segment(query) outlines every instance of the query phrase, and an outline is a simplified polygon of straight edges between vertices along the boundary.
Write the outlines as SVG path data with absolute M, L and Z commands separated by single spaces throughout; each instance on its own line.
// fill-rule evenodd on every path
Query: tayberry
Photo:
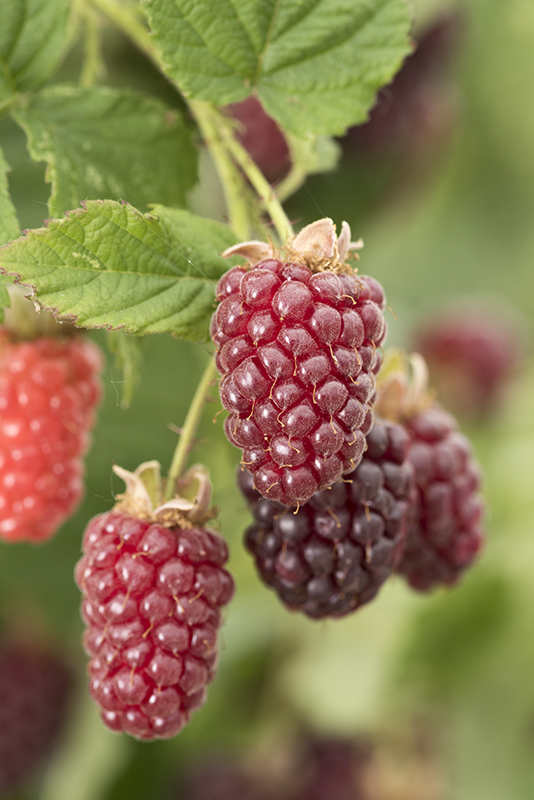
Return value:
M 414 519 L 410 527 L 405 552 L 398 571 L 405 576 L 414 589 L 427 590 L 438 584 L 454 584 L 466 568 L 471 564 L 483 543 L 482 521 L 484 506 L 480 493 L 480 471 L 473 457 L 470 441 L 459 432 L 454 418 L 436 403 L 406 420 L 406 428 L 412 439 L 410 460 L 414 470 L 417 489 L 417 501 Z
M 99 372 L 102 362 L 100 352 L 91 341 L 74 336 L 59 339 L 43 337 L 28 341 L 16 341 L 6 329 L 0 329 L 0 538 L 6 541 L 42 541 L 53 535 L 65 519 L 73 513 L 83 494 L 83 456 L 87 450 L 90 431 L 94 423 L 94 412 L 100 396 Z
M 355 468 L 363 456 L 365 437 L 373 423 L 370 407 L 374 391 L 374 375 L 382 364 L 378 349 L 387 333 L 383 313 L 384 295 L 379 283 L 346 267 L 335 270 L 342 260 L 330 259 L 331 270 L 324 269 L 325 259 L 321 259 L 322 271 L 315 271 L 309 253 L 315 244 L 312 237 L 301 242 L 302 249 L 291 250 L 293 257 L 308 263 L 268 258 L 248 267 L 233 267 L 218 283 L 217 294 L 220 304 L 213 318 L 211 333 L 217 349 L 217 365 L 223 377 L 219 388 L 223 406 L 230 412 L 224 427 L 229 440 L 243 451 L 242 464 L 253 474 L 255 487 L 263 496 L 287 505 L 299 505 Z M 313 225 L 330 224 L 333 236 L 333 222 L 326 219 Z
M 409 460 L 414 470 L 415 488 L 405 552 L 398 569 L 414 589 L 423 591 L 440 584 L 453 585 L 472 562 L 482 546 L 484 538 L 482 527 L 484 504 L 479 492 L 480 474 L 469 440 L 459 432 L 455 418 L 437 403 L 428 389 L 428 373 L 425 361 L 419 354 L 412 354 L 409 361 L 402 352 L 389 351 L 387 355 L 384 373 L 381 378 L 377 400 L 377 408 L 382 415 L 395 419 L 402 424 L 411 441 Z
M 393 423 L 377 420 L 367 437 L 368 449 L 359 466 L 342 481 L 315 494 L 309 502 L 295 513 L 279 503 L 263 498 L 254 488 L 252 476 L 244 469 L 239 474 L 239 485 L 249 504 L 256 521 L 245 534 L 246 545 L 255 558 L 260 575 L 290 609 L 302 611 L 312 618 L 343 616 L 371 600 L 387 578 L 398 565 L 403 552 L 409 515 L 409 503 L 413 488 L 412 468 L 408 461 L 410 438 L 403 428 Z
M 76 578 L 83 595 L 81 612 L 87 627 L 83 644 L 91 659 L 88 667 L 91 697 L 100 707 L 103 721 L 113 731 L 124 731 L 139 739 L 168 738 L 178 733 L 187 723 L 192 712 L 204 704 L 207 686 L 215 674 L 217 659 L 217 632 L 221 622 L 221 609 L 232 597 L 234 586 L 231 576 L 223 567 L 228 555 L 224 541 L 217 533 L 201 525 L 161 523 L 139 518 L 120 510 L 113 510 L 92 519 L 84 534 L 83 556 L 76 567 Z

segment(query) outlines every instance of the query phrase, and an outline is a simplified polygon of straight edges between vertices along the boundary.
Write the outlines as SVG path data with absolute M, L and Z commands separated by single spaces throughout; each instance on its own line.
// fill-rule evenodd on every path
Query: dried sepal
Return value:
M 333 270 L 353 273 L 355 269 L 346 263 L 349 253 L 363 248 L 363 240 L 352 242 L 350 226 L 346 221 L 342 223 L 340 236 L 336 235 L 336 226 L 331 218 L 323 218 L 307 225 L 294 237 L 290 238 L 283 248 L 277 249 L 272 242 L 267 243 L 256 240 L 252 240 L 240 243 L 229 248 L 223 252 L 222 256 L 226 258 L 237 255 L 243 256 L 251 267 L 265 258 L 283 258 L 307 265 L 312 271 Z
M 336 228 L 332 219 L 325 218 L 314 222 L 304 227 L 291 242 L 291 250 L 296 253 L 311 261 L 328 259 L 333 261 L 337 256 L 337 243 Z
M 155 485 L 161 485 L 160 474 L 160 464 L 156 461 L 142 463 L 133 473 L 117 465 L 113 465 L 113 471 L 126 485 L 126 492 L 117 496 L 118 503 L 115 505 L 135 517 L 143 519 L 152 519 L 155 497 L 150 493 Z M 157 478 L 153 476 L 157 472 Z
M 173 508 L 180 512 L 188 522 L 194 525 L 202 525 L 215 515 L 214 511 L 211 507 L 211 501 L 212 489 L 208 471 L 202 464 L 195 464 L 177 482 L 177 492 L 175 498 L 161 505 L 153 511 L 156 519 L 165 518 Z
M 264 259 L 275 256 L 276 250 L 273 244 L 269 244 L 258 240 L 252 240 L 232 246 L 228 248 L 222 253 L 222 257 L 227 258 L 238 255 L 243 257 L 252 265 Z
M 117 496 L 116 508 L 137 518 L 156 522 L 166 527 L 192 528 L 196 525 L 202 525 L 215 516 L 215 510 L 210 506 L 212 489 L 208 471 L 203 465 L 197 464 L 190 468 L 177 482 L 175 495 L 170 501 L 164 501 L 163 496 L 164 487 L 161 477 L 161 465 L 156 461 L 142 463 L 133 473 L 114 464 L 113 471 L 126 483 L 126 492 Z

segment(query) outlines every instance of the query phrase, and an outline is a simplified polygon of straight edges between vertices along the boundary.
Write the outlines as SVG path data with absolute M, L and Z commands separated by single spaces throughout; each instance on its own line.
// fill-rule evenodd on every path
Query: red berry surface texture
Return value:
M 373 599 L 381 586 L 399 564 L 404 549 L 413 484 L 412 468 L 408 461 L 410 438 L 402 426 L 377 419 L 367 438 L 367 451 L 358 467 L 347 476 L 347 482 L 340 481 L 330 488 L 320 491 L 296 513 L 277 502 L 265 499 L 253 488 L 252 477 L 245 469 L 239 475 L 240 487 L 247 498 L 255 520 L 245 535 L 246 546 L 254 556 L 259 573 L 267 585 L 272 587 L 286 606 L 314 618 L 344 616 Z
M 409 459 L 414 471 L 416 489 L 406 547 L 399 569 L 414 589 L 424 591 L 441 584 L 450 585 L 456 583 L 463 572 L 473 561 L 484 541 L 482 526 L 484 503 L 480 494 L 480 472 L 469 441 L 459 430 L 455 418 L 435 401 L 428 389 L 428 372 L 426 363 L 420 355 L 413 353 L 408 364 L 404 356 L 393 351 L 388 353 L 378 392 L 377 408 L 385 417 L 392 417 L 402 423 L 411 440 Z
M 66 721 L 71 685 L 71 673 L 62 660 L 51 654 L 40 651 L 29 645 L 16 642 L 4 642 L 0 649 L 0 794 L 4 797 L 19 789 L 33 777 L 53 751 Z
M 94 423 L 94 411 L 100 397 L 99 375 L 102 360 L 99 350 L 91 341 L 74 336 L 59 339 L 44 337 L 29 341 L 16 341 L 5 329 L 0 329 L 0 538 L 6 541 L 42 541 L 48 539 L 74 511 L 82 498 L 84 466 L 82 459 L 88 447 L 90 431 Z
M 383 312 L 384 292 L 376 280 L 360 275 L 343 263 L 349 247 L 350 231 L 345 223 L 338 241 L 331 220 L 322 220 L 305 228 L 293 242 L 290 261 L 275 257 L 261 257 L 255 263 L 232 268 L 218 283 L 217 296 L 220 302 L 212 322 L 211 334 L 217 349 L 217 366 L 221 373 L 220 394 L 223 405 L 230 413 L 224 424 L 229 441 L 243 449 L 242 463 L 254 476 L 254 486 L 264 497 L 297 507 L 356 467 L 365 450 L 365 437 L 372 425 L 371 405 L 375 388 L 374 375 L 381 365 L 381 352 L 377 349 L 387 334 Z M 254 243 L 231 249 L 230 254 L 254 252 Z M 257 255 L 266 254 L 270 247 L 258 243 Z
M 83 644 L 91 659 L 88 666 L 91 696 L 100 708 L 103 721 L 113 731 L 124 731 L 139 739 L 171 738 L 186 725 L 192 712 L 204 704 L 207 686 L 215 674 L 217 658 L 217 634 L 221 621 L 221 607 L 229 601 L 234 591 L 233 579 L 223 566 L 228 557 L 226 543 L 214 530 L 184 522 L 180 526 L 168 521 L 162 524 L 134 516 L 121 510 L 113 510 L 93 518 L 85 531 L 82 557 L 76 568 L 76 580 L 82 592 L 82 616 L 87 626 Z

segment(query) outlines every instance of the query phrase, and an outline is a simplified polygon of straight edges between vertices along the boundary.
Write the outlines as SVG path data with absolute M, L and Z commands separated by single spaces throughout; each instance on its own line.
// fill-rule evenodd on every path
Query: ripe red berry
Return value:
M 32 647 L 17 643 L 4 643 L 0 650 L 0 793 L 4 796 L 12 796 L 11 792 L 21 788 L 35 773 L 54 749 L 66 720 L 67 705 L 71 687 L 71 673 L 62 660 L 53 655 L 39 651 Z
M 378 282 L 347 268 L 338 272 L 327 269 L 315 272 L 305 263 L 269 258 L 247 267 L 234 267 L 218 282 L 217 295 L 220 304 L 213 318 L 211 332 L 217 351 L 217 366 L 223 377 L 220 386 L 221 402 L 230 413 L 225 424 L 226 434 L 232 443 L 243 449 L 242 463 L 254 476 L 255 488 L 265 497 L 289 505 L 304 503 L 316 492 L 334 483 L 342 474 L 352 471 L 360 461 L 365 447 L 365 436 L 372 424 L 371 404 L 374 392 L 374 375 L 380 367 L 381 357 L 377 347 L 384 341 L 386 326 L 383 314 L 384 294 Z M 306 261 L 313 244 L 306 239 L 301 257 Z M 291 251 L 294 257 L 299 258 L 299 249 Z M 313 225 L 331 224 L 330 219 Z
M 228 556 L 225 542 L 216 532 L 203 527 L 167 527 L 115 510 L 94 517 L 85 531 L 82 557 L 76 568 L 76 578 L 83 595 L 81 612 L 87 626 L 84 641 L 85 648 L 91 659 L 88 666 L 91 696 L 100 707 L 103 721 L 113 731 L 124 731 L 139 739 L 168 738 L 178 733 L 188 721 L 191 713 L 204 704 L 207 685 L 215 675 L 217 656 L 217 631 L 221 623 L 220 609 L 233 597 L 234 585 L 230 574 L 222 568 Z
M 259 168 L 268 180 L 273 183 L 280 180 L 289 172 L 291 165 L 290 151 L 286 140 L 278 125 L 265 111 L 258 98 L 251 95 L 243 101 L 229 105 L 225 108 L 240 124 L 237 134 L 241 142 Z
M 89 433 L 94 423 L 94 411 L 100 397 L 99 373 L 102 361 L 98 348 L 90 341 L 74 336 L 59 339 L 44 337 L 29 341 L 18 342 L 4 329 L 0 329 L 0 538 L 6 541 L 42 541 L 52 536 L 67 517 L 72 514 L 80 501 L 83 491 L 83 457 L 88 447 Z
M 343 616 L 373 599 L 381 586 L 399 564 L 404 548 L 413 482 L 412 470 L 407 460 L 410 438 L 401 426 L 378 419 L 367 437 L 368 449 L 359 466 L 347 476 L 348 482 L 338 482 L 331 487 L 315 494 L 309 502 L 295 513 L 276 502 L 262 498 L 253 486 L 252 477 L 245 469 L 239 473 L 239 484 L 250 505 L 256 523 L 246 531 L 246 545 L 255 558 L 259 573 L 266 584 L 274 589 L 286 606 L 314 618 Z
M 438 584 L 454 584 L 466 568 L 471 564 L 483 543 L 482 520 L 484 505 L 479 493 L 480 473 L 474 458 L 469 440 L 459 432 L 454 418 L 435 403 L 405 420 L 405 426 L 411 437 L 410 461 L 414 469 L 418 497 L 415 509 L 415 517 L 410 527 L 405 552 L 398 571 L 405 576 L 413 588 L 424 591 Z

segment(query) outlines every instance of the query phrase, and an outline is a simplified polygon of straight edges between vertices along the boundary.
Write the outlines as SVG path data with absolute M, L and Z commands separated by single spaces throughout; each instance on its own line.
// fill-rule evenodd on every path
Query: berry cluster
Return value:
M 370 601 L 401 560 L 404 548 L 413 484 L 412 470 L 408 460 L 410 438 L 402 426 L 378 419 L 367 437 L 367 451 L 358 467 L 348 475 L 346 482 L 339 481 L 330 488 L 317 492 L 309 502 L 295 513 L 276 502 L 262 498 L 254 488 L 252 476 L 243 469 L 239 476 L 239 484 L 250 505 L 255 522 L 246 532 L 246 545 L 255 557 L 257 568 L 264 581 L 274 589 L 286 606 L 314 618 L 343 616 Z
M 204 703 L 207 685 L 214 677 L 217 658 L 217 631 L 221 622 L 220 608 L 232 598 L 234 585 L 230 574 L 222 568 L 228 557 L 226 543 L 215 531 L 198 527 L 166 527 L 114 510 L 96 517 L 89 523 L 84 536 L 84 554 L 76 567 L 76 580 L 83 594 L 82 615 L 88 627 L 84 640 L 86 650 L 91 657 L 89 667 L 91 696 L 100 707 L 103 722 L 114 731 L 124 731 L 139 739 L 169 738 L 185 726 L 192 712 Z
M 51 753 L 60 735 L 66 719 L 66 712 L 71 686 L 71 674 L 63 662 L 56 657 L 19 643 L 6 643 L 0 650 L 0 793 L 15 791 L 31 777 Z
M 365 448 L 365 437 L 372 425 L 371 404 L 375 390 L 374 375 L 381 365 L 381 353 L 377 349 L 384 339 L 387 330 L 383 314 L 384 296 L 381 286 L 372 278 L 334 271 L 313 272 L 307 265 L 273 259 L 262 260 L 250 269 L 236 266 L 224 275 L 217 287 L 218 308 L 213 318 L 211 333 L 217 349 L 217 366 L 223 377 L 220 386 L 221 402 L 230 413 L 224 425 L 230 442 L 243 449 L 242 463 L 254 476 L 255 487 L 263 496 L 287 505 L 299 505 L 355 468 L 361 459 Z
M 83 492 L 83 456 L 87 450 L 90 430 L 94 423 L 94 411 L 100 396 L 99 372 L 101 368 L 101 353 L 91 342 L 74 336 L 64 339 L 45 337 L 17 343 L 5 329 L 0 332 L 0 538 L 9 541 L 27 540 L 37 542 L 49 538 L 78 505 Z
M 438 584 L 453 584 L 472 562 L 483 543 L 481 524 L 484 506 L 478 491 L 480 484 L 479 470 L 474 460 L 470 443 L 458 430 L 454 418 L 437 404 L 433 404 L 406 419 L 405 427 L 411 436 L 410 461 L 414 469 L 418 500 L 414 505 L 414 519 L 410 529 L 405 553 L 398 570 L 404 575 L 415 590 L 426 590 Z

